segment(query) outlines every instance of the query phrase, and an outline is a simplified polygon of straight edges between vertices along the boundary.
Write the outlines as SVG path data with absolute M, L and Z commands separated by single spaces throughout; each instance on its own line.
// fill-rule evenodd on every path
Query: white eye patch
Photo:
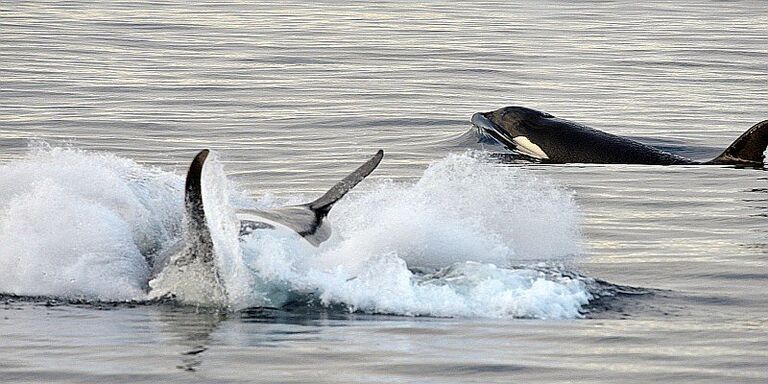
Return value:
M 516 149 L 522 153 L 529 156 L 536 158 L 543 159 L 549 159 L 548 155 L 537 145 L 531 142 L 527 137 L 523 136 L 518 136 L 513 138 L 513 141 L 516 145 Z

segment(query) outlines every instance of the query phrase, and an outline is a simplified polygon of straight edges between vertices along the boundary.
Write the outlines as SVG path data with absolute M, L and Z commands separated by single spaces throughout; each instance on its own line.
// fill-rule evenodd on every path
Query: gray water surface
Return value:
M 470 128 L 470 115 L 508 105 L 525 105 L 616 134 L 630 136 L 696 158 L 713 158 L 745 130 L 768 115 L 768 4 L 764 1 L 583 1 L 461 2 L 353 1 L 229 3 L 8 1 L 0 3 L 0 159 L 5 165 L 25 156 L 31 141 L 105 152 L 181 174 L 198 149 L 217 149 L 231 178 L 254 195 L 318 195 L 380 147 L 388 154 L 371 180 L 414 181 L 430 163 L 468 147 L 458 138 Z M 332 310 L 268 310 L 220 314 L 169 305 L 72 305 L 6 296 L 0 304 L 0 382 L 586 382 L 766 382 L 768 378 L 768 174 L 761 170 L 698 166 L 580 165 L 512 165 L 571 190 L 581 213 L 585 252 L 578 264 L 580 273 L 616 284 L 642 288 L 647 294 L 611 299 L 573 320 L 442 318 L 353 314 Z

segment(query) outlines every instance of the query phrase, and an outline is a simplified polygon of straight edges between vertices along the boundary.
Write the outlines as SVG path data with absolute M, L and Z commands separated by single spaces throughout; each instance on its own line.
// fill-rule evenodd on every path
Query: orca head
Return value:
M 543 137 L 546 129 L 546 120 L 555 117 L 547 113 L 524 107 L 510 106 L 493 111 L 484 113 L 475 113 L 472 117 L 471 122 L 481 133 L 492 137 L 510 149 L 530 157 L 541 160 L 548 160 L 549 157 L 537 139 Z

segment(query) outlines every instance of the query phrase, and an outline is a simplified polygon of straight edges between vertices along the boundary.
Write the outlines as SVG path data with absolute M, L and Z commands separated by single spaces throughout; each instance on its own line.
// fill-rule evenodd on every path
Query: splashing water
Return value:
M 312 293 L 324 304 L 343 304 L 354 310 L 377 313 L 443 316 L 569 318 L 578 316 L 580 307 L 591 297 L 582 281 L 564 276 L 552 277 L 530 269 L 508 269 L 499 267 L 548 261 L 567 261 L 580 253 L 577 210 L 571 194 L 522 170 L 491 164 L 484 159 L 466 155 L 451 155 L 429 167 L 417 182 L 397 184 L 389 182 L 379 183 L 367 192 L 347 197 L 330 214 L 335 234 L 318 249 L 311 248 L 292 234 L 279 234 L 273 231 L 261 231 L 245 239 L 243 246 L 243 260 L 261 279 L 261 285 L 253 288 L 272 305 L 279 305 L 290 298 L 285 289 L 304 294 Z M 436 274 L 413 274 L 414 268 L 438 270 Z
M 520 169 L 492 164 L 478 155 L 450 155 L 429 167 L 415 183 L 372 182 L 339 202 L 329 217 L 335 230 L 331 238 L 316 249 L 293 232 L 259 231 L 238 241 L 234 207 L 245 202 L 241 193 L 236 194 L 215 156 L 209 159 L 203 177 L 205 204 L 219 271 L 227 291 L 227 306 L 235 310 L 253 306 L 280 306 L 291 301 L 315 301 L 323 305 L 340 305 L 358 311 L 407 315 L 493 317 L 574 318 L 591 297 L 585 280 L 564 275 L 548 274 L 519 265 L 567 261 L 580 253 L 577 210 L 571 194 Z M 183 177 L 107 154 L 86 152 L 75 149 L 37 147 L 24 158 L 1 167 L 4 177 L 0 183 L 0 263 L 6 275 L 0 281 L 0 293 L 108 300 L 146 300 L 149 275 L 148 259 L 179 237 L 183 210 Z M 266 207 L 304 200 L 303 196 L 270 197 L 244 203 Z M 187 301 L 205 303 L 207 298 L 192 298 Z
M 34 148 L 22 159 L 0 167 L 0 241 L 0 269 L 4 273 L 0 283 L 0 292 L 24 295 L 38 295 L 105 300 L 143 299 L 149 271 L 145 257 L 154 253 L 178 233 L 181 216 L 181 180 L 178 176 L 155 169 L 141 166 L 132 161 L 103 153 L 93 153 L 65 148 L 49 148 L 41 144 Z

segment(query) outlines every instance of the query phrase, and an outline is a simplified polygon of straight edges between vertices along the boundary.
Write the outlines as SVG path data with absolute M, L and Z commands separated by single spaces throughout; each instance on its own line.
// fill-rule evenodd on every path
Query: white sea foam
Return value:
M 232 202 L 243 203 L 242 193 L 234 196 L 220 164 L 213 155 L 205 167 L 203 181 L 206 211 L 216 253 L 217 265 L 228 294 L 228 305 L 234 309 L 261 305 L 280 306 L 292 298 L 313 297 L 323 305 L 340 304 L 354 310 L 376 313 L 440 316 L 574 318 L 591 296 L 582 280 L 525 268 L 509 268 L 546 261 L 564 261 L 580 253 L 577 210 L 571 194 L 523 170 L 497 165 L 471 155 L 451 155 L 428 168 L 420 179 L 411 183 L 369 182 L 338 203 L 331 214 L 334 235 L 318 249 L 291 232 L 259 231 L 239 242 L 237 238 L 238 223 L 233 219 Z M 0 167 L 0 267 L 5 275 L 0 280 L 0 292 L 24 295 L 42 295 L 109 300 L 144 299 L 150 272 L 145 259 L 180 236 L 183 177 L 110 155 L 62 148 L 36 148 L 24 158 Z M 248 204 L 265 207 L 306 200 L 303 196 L 268 196 Z M 433 273 L 412 273 L 413 268 L 427 269 Z
M 143 298 L 149 271 L 144 256 L 153 253 L 177 233 L 180 220 L 180 178 L 176 175 L 141 166 L 132 161 L 103 153 L 93 153 L 64 148 L 48 148 L 42 145 L 35 148 L 24 158 L 0 167 L 0 250 L 0 292 L 24 295 L 42 295 L 117 300 Z
M 229 304 L 237 309 L 260 304 L 258 300 L 254 302 L 254 295 L 248 287 L 252 286 L 256 277 L 245 265 L 242 258 L 243 253 L 240 247 L 239 235 L 240 225 L 230 203 L 232 189 L 216 153 L 211 152 L 202 173 L 203 200 L 208 224 L 216 256 L 216 266 L 226 288 Z
M 554 277 L 529 269 L 511 269 L 502 267 L 546 261 L 565 261 L 580 253 L 577 210 L 571 194 L 522 170 L 495 165 L 469 155 L 451 155 L 429 167 L 416 183 L 380 183 L 339 203 L 332 212 L 334 235 L 317 250 L 298 240 L 295 235 L 272 232 L 258 232 L 244 241 L 244 260 L 266 283 L 254 288 L 274 306 L 288 298 L 284 289 L 269 289 L 274 285 L 305 293 L 314 292 L 324 304 L 344 304 L 352 309 L 378 313 L 443 316 L 569 318 L 578 316 L 580 307 L 591 298 L 583 282 L 566 277 Z M 410 270 L 417 267 L 439 269 L 441 273 L 425 276 L 414 275 Z

